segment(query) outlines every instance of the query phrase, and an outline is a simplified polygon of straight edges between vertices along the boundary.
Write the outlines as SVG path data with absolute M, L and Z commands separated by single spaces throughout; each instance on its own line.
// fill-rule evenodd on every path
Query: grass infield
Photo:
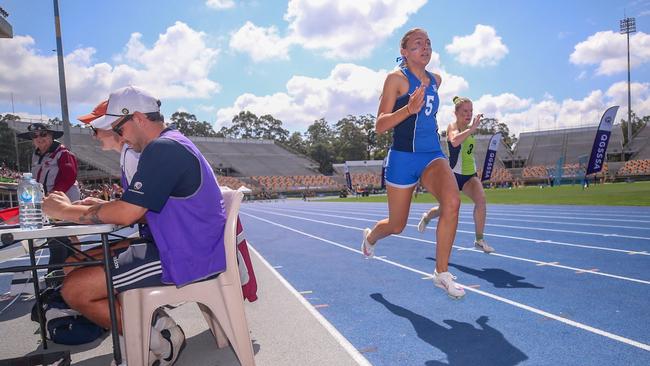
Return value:
M 514 189 L 485 189 L 487 204 L 534 204 L 557 205 L 587 205 L 650 206 L 650 182 L 600 184 L 596 185 L 591 184 L 589 188 L 583 190 L 580 185 L 564 185 L 557 187 L 546 187 L 532 186 Z M 324 201 L 351 202 L 386 202 L 386 195 L 376 195 L 368 197 L 358 198 L 353 196 L 343 199 L 329 199 Z M 427 193 L 422 193 L 413 199 L 413 203 L 431 203 L 436 202 L 435 198 Z M 472 201 L 467 196 L 461 194 L 462 203 L 469 203 Z

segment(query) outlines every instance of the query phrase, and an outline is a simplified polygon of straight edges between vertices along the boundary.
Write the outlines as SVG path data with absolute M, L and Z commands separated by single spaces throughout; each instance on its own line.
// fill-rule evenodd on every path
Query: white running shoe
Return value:
M 427 213 L 429 212 L 424 212 L 426 213 L 423 213 L 421 218 L 418 224 L 417 228 L 420 233 L 424 233 L 425 230 L 430 220 L 429 218 L 428 220 Z
M 494 252 L 495 250 L 493 247 L 489 246 L 485 240 L 484 239 L 480 239 L 475 241 L 474 244 L 476 248 L 481 250 L 488 254 Z
M 440 216 L 440 210 L 439 206 L 438 206 L 429 211 L 423 213 L 420 221 L 418 224 L 418 231 L 423 234 L 425 230 L 430 221 Z M 431 215 L 431 217 L 428 216 Z
M 361 249 L 362 252 L 365 257 L 370 258 L 374 257 L 374 252 L 376 244 L 370 244 L 367 240 L 368 235 L 371 233 L 371 229 L 367 228 L 365 228 L 363 232 L 363 238 L 362 242 Z
M 464 289 L 453 281 L 457 278 L 449 272 L 437 273 L 437 270 L 434 270 L 433 277 L 433 281 L 436 286 L 446 291 L 449 296 L 455 299 L 459 299 L 463 297 L 465 293 Z
M 169 366 L 173 365 L 184 348 L 186 344 L 184 332 L 180 326 L 177 325 L 169 329 L 165 329 L 161 331 L 161 334 L 166 341 L 168 341 L 171 347 L 169 354 L 165 355 L 161 355 L 156 361 L 152 363 L 152 366 Z
M 159 347 L 159 349 L 150 349 L 149 358 L 149 366 L 158 366 L 173 365 L 177 358 L 180 352 L 185 347 L 185 339 L 184 332 L 166 312 L 162 308 L 158 308 L 154 314 L 152 322 L 152 332 L 159 332 L 164 341 L 168 342 L 168 347 Z

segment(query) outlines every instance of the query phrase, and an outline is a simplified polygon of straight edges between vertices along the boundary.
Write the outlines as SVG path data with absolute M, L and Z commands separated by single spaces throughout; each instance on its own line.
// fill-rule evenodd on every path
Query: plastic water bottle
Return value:
M 43 220 L 42 204 L 44 195 L 42 185 L 32 178 L 32 173 L 23 173 L 23 176 L 18 186 L 17 195 L 18 193 L 19 207 L 19 217 L 20 227 L 23 229 L 39 229 L 43 227 Z

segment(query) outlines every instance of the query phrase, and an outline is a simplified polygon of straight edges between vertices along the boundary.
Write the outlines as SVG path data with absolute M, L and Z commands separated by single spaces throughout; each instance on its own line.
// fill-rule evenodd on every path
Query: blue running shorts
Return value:
M 431 164 L 434 160 L 447 158 L 442 151 L 426 152 L 406 152 L 390 149 L 386 163 L 385 176 L 386 184 L 399 188 L 407 188 L 415 186 L 419 180 L 423 172 L 429 164 Z

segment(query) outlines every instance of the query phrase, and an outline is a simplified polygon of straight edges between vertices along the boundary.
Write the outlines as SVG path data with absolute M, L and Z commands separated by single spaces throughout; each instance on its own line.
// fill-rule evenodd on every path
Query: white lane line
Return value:
M 522 237 L 504 235 L 488 233 L 485 233 L 484 236 L 488 236 L 533 242 L 538 243 L 545 243 L 557 245 L 581 248 L 600 250 L 630 254 L 634 253 L 635 254 L 650 256 L 650 253 L 643 251 L 638 251 L 612 248 L 588 245 L 562 242 L 547 240 L 534 239 Z M 318 215 L 322 216 L 339 218 L 352 220 L 372 222 L 376 222 L 376 220 L 365 219 L 356 217 L 319 213 L 324 211 L 313 212 L 305 210 L 299 210 L 275 208 L 274 209 L 283 211 L 298 212 L 304 214 Z M 475 235 L 474 231 L 461 230 L 457 230 L 457 232 Z M 385 217 L 385 215 L 373 214 L 363 214 L 366 215 L 370 215 L 380 217 Z M 421 218 L 409 218 L 409 220 L 418 220 Z M 435 227 L 430 227 L 429 230 L 435 230 Z M 415 227 L 417 226 L 409 224 L 408 226 Z
M 634 226 L 613 225 L 599 224 L 590 224 L 586 223 L 566 222 L 568 221 L 560 222 L 553 221 L 533 220 L 529 220 L 510 218 L 503 218 L 495 217 L 494 218 L 495 214 L 487 213 L 491 220 L 498 220 L 520 222 L 538 223 L 542 223 L 560 225 L 564 225 L 585 226 L 603 228 L 627 229 L 638 230 L 650 230 L 649 226 L 640 227 Z M 524 217 L 528 215 L 516 215 L 520 217 Z M 554 217 L 559 219 L 561 217 Z M 510 216 L 515 216 L 513 215 L 507 215 Z
M 576 321 L 570 320 L 554 314 L 496 295 L 478 289 L 473 286 L 468 286 L 457 283 L 467 290 L 493 299 L 548 318 L 553 319 L 568 325 L 617 341 L 648 351 L 650 351 L 650 345 L 611 333 Z M 256 216 L 246 213 L 242 214 L 297 233 L 329 244 L 362 255 L 361 251 L 351 248 L 339 243 L 323 238 Z M 376 258 L 376 260 L 398 267 L 423 276 L 430 276 L 430 274 L 401 264 L 387 259 Z M 261 255 L 254 250 L 254 251 L 261 259 Z M 299 294 L 295 293 L 298 298 L 302 298 Z M 291 286 L 288 282 L 286 286 Z
M 489 255 L 494 256 L 505 258 L 546 266 L 570 270 L 573 271 L 586 271 L 591 274 L 644 284 L 650 285 L 650 281 L 627 277 L 612 274 L 603 272 L 592 272 L 587 269 L 561 265 L 557 262 L 547 262 L 531 259 L 513 256 L 494 252 Z M 362 231 L 363 228 L 356 227 L 333 223 L 325 221 L 311 219 L 298 216 L 290 215 L 274 212 L 267 210 L 253 210 L 274 215 L 281 216 L 334 226 L 335 226 Z M 428 240 L 402 235 L 391 235 L 395 237 L 421 242 L 429 244 L 435 244 L 435 242 Z M 481 250 L 464 248 L 460 250 L 470 251 L 483 254 Z M 458 246 L 454 245 L 452 248 L 459 250 Z M 372 221 L 372 220 L 357 219 L 357 220 Z M 416 225 L 408 225 L 412 227 Z
M 486 223 L 486 226 L 505 227 L 519 229 L 544 231 L 561 232 L 608 237 L 614 236 L 616 237 L 637 239 L 646 240 L 650 240 L 650 237 L 631 236 L 627 235 L 580 231 L 543 228 L 538 227 L 518 226 Z M 357 211 L 348 211 L 346 213 L 358 213 L 369 215 L 386 217 L 388 213 L 380 214 L 381 213 L 374 214 L 363 210 Z M 536 222 L 541 222 L 557 224 L 570 224 L 565 222 L 534 221 L 530 220 L 520 220 L 512 219 L 511 221 Z M 459 221 L 459 224 L 465 224 L 475 226 L 473 221 Z M 419 212 L 416 210 L 412 210 L 416 215 L 419 221 L 421 212 L 426 212 L 426 210 Z M 312 211 L 321 212 L 331 212 L 331 210 L 326 210 L 312 209 Z M 581 225 L 601 227 L 605 225 L 576 224 Z M 610 227 L 621 228 L 621 226 L 612 226 Z M 637 229 L 636 227 L 628 227 L 626 228 Z M 343 210 L 337 210 L 337 212 L 341 212 Z M 488 215 L 492 215 L 489 212 Z
M 641 223 L 650 223 L 650 220 L 637 220 L 630 217 L 639 217 L 633 214 L 627 215 L 596 214 L 581 212 L 575 212 L 575 216 L 563 216 L 549 215 L 559 211 L 563 214 L 570 214 L 572 213 L 561 209 L 553 212 L 551 211 L 546 214 L 548 215 L 540 215 L 538 211 L 532 211 L 531 214 L 526 214 L 529 212 L 516 210 L 512 213 L 507 211 L 495 210 L 492 205 L 488 205 L 488 215 L 494 215 L 520 217 L 529 217 L 558 218 L 580 220 L 586 220 L 616 222 L 618 221 L 626 223 L 636 222 Z M 386 209 L 380 209 L 372 207 L 366 207 L 360 206 L 364 208 L 356 211 L 361 211 L 365 210 L 368 212 L 386 212 Z M 463 209 L 461 205 L 460 213 L 470 215 L 473 213 L 473 209 Z M 413 210 L 416 211 L 424 212 L 428 209 L 413 204 Z M 627 217 L 624 219 L 615 219 L 611 217 L 614 216 Z M 591 218 L 586 216 L 594 216 L 592 215 L 603 216 Z M 432 203 L 431 207 L 436 206 L 438 203 Z M 356 210 L 359 207 L 355 207 Z
M 254 247 L 249 242 L 249 250 L 258 257 L 258 258 L 275 276 L 285 287 L 289 292 L 295 296 L 298 300 L 311 314 L 332 336 L 359 365 L 368 366 L 372 366 L 370 362 L 318 311 L 278 272 L 274 269 L 272 265 L 266 261 Z

